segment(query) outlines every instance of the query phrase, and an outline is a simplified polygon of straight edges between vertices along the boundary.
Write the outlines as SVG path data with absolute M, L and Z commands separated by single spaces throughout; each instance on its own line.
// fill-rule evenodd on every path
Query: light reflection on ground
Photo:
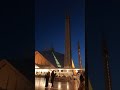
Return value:
M 69 82 L 54 82 L 54 87 L 50 88 L 45 88 L 45 78 L 35 78 L 35 90 L 79 90 L 77 88 L 78 84 L 77 86 L 77 81 L 75 80 L 73 80 Z

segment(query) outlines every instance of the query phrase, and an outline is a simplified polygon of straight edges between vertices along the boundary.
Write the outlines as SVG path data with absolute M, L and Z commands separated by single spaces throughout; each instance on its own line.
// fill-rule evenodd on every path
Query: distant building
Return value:
M 64 54 L 57 52 L 52 49 L 48 50 L 42 51 L 41 52 L 35 51 L 35 74 L 39 72 L 39 73 L 43 72 L 47 72 L 53 69 L 58 69 L 59 70 L 60 68 L 60 72 L 63 72 L 64 66 Z M 72 68 L 75 68 L 73 60 L 72 61 Z
M 64 68 L 64 54 L 57 52 L 53 50 L 46 50 L 41 52 L 35 51 L 35 65 L 36 65 L 42 68 Z M 72 68 L 75 68 L 74 63 L 72 60 Z
M 35 51 L 35 64 L 40 67 L 43 68 L 63 68 L 64 60 L 64 55 L 60 53 L 56 52 L 52 50 L 46 50 L 41 52 Z

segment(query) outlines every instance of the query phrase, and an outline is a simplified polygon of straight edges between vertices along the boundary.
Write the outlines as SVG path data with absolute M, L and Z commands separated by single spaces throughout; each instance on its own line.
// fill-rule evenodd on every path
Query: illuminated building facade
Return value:
M 40 52 L 36 51 L 35 54 L 35 74 L 38 74 L 38 72 L 43 75 L 49 71 L 52 72 L 50 71 L 55 70 L 57 74 L 58 73 L 60 75 L 64 75 L 65 72 L 67 76 L 68 71 L 70 75 L 74 75 L 72 74 L 74 73 L 72 69 L 68 68 L 65 69 L 64 66 L 64 54 L 62 54 L 53 50 L 54 49 L 49 49 L 51 50 L 47 50 Z M 72 61 L 72 68 L 75 68 L 73 60 Z M 76 72 L 80 69 L 76 69 L 76 71 L 74 72 Z

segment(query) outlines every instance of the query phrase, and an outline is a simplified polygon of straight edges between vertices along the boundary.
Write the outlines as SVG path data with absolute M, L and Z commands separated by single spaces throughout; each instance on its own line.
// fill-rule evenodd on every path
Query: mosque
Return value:
M 64 55 L 63 53 L 60 53 L 54 50 L 54 48 L 43 50 L 45 51 L 35 51 L 35 75 L 40 74 L 40 73 L 44 75 L 45 73 L 49 71 L 52 72 L 50 71 L 55 70 L 58 75 L 61 76 L 67 76 L 75 74 L 81 70 L 85 70 L 82 67 L 82 63 L 80 55 L 80 47 L 78 44 L 78 59 L 80 68 L 75 68 L 74 61 L 71 56 L 72 56 L 71 53 L 71 41 L 70 26 L 70 16 L 67 15 L 65 21 L 65 51 Z
M 38 72 L 43 74 L 44 76 L 46 72 L 50 71 L 51 72 L 53 70 L 57 71 L 55 72 L 57 73 L 61 76 L 62 75 L 68 76 L 68 71 L 70 75 L 74 74 L 72 72 L 73 69 L 75 69 L 75 66 L 73 60 L 72 61 L 72 68 L 64 68 L 64 54 L 57 52 L 52 49 L 48 50 L 45 50 L 41 52 L 35 51 L 35 74 L 38 74 Z M 62 71 L 63 73 L 66 69 L 66 73 L 62 74 Z M 78 70 L 80 69 L 76 69 L 76 73 Z M 70 70 L 71 72 L 69 72 Z

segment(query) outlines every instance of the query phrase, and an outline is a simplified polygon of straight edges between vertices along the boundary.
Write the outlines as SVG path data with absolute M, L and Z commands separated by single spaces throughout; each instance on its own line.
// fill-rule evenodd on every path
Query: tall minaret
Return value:
M 87 48 L 88 42 L 88 34 L 89 33 L 85 32 L 85 90 L 89 90 L 89 86 L 88 75 L 88 46 Z
M 109 62 L 109 58 L 108 51 L 105 39 L 104 38 L 103 36 L 103 55 L 104 65 L 104 69 L 105 83 L 105 90 L 112 90 L 111 78 L 110 71 Z
M 80 51 L 80 44 L 78 40 L 78 60 L 80 69 L 82 69 L 82 63 Z
M 66 17 L 65 30 L 65 51 L 64 64 L 64 68 L 71 68 L 72 66 L 71 53 L 71 41 L 70 28 L 70 16 L 67 15 Z

